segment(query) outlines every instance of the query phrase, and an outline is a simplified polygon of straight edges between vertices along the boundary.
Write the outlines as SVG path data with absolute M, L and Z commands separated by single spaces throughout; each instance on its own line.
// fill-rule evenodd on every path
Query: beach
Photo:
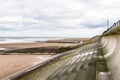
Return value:
M 0 55 L 0 79 L 2 79 L 15 73 L 30 67 L 31 66 L 33 66 L 46 61 L 47 60 L 55 56 L 56 55 L 49 55 L 51 53 L 47 53 L 49 54 L 45 53 L 46 54 L 48 55 L 28 55 L 27 56 L 25 52 L 24 55 L 20 55 L 23 53 L 17 53 L 17 55 Z M 12 43 L 0 44 L 1 49 L 2 48 L 5 48 L 5 50 L 18 49 L 24 49 L 28 48 L 29 50 L 29 48 L 40 47 L 45 47 L 47 48 L 52 46 L 59 47 L 64 46 L 68 46 L 73 45 L 73 44 L 53 43 L 42 43 L 38 42 L 36 43 Z M 15 52 L 14 54 L 16 54 Z
M 48 53 L 50 52 L 43 52 L 43 54 L 35 55 L 36 53 L 34 51 L 37 49 L 35 48 L 40 49 L 42 48 L 46 50 L 43 51 L 47 51 L 52 49 L 53 48 L 63 48 L 67 49 L 64 47 L 69 47 L 74 46 L 76 47 L 79 43 L 78 44 L 79 40 L 77 43 L 74 43 L 75 40 L 71 39 L 73 40 L 57 40 L 57 43 L 56 40 L 55 40 L 51 42 L 37 42 L 21 43 L 5 43 L 0 44 L 0 48 L 5 48 L 3 49 L 8 51 L 11 50 L 20 50 L 20 52 L 23 48 L 23 50 L 26 49 L 31 50 L 34 52 L 33 53 L 28 55 L 27 53 L 19 53 L 15 52 L 13 53 L 11 52 L 8 56 L 8 53 L 4 53 L 4 55 L 0 55 L 0 79 L 2 79 L 18 72 L 28 68 L 32 66 L 34 66 L 38 64 L 42 63 L 57 55 L 56 53 L 50 54 L 53 52 Z M 1 51 L 0 53 L 2 53 Z
M 8 50 L 11 49 L 19 49 L 28 48 L 41 47 L 45 47 L 54 46 L 58 47 L 67 46 L 65 47 L 69 46 L 74 45 L 76 44 L 66 43 L 47 43 L 43 42 L 45 43 L 37 42 L 35 43 L 12 43 L 0 44 L 0 48 L 4 48 Z
M 39 64 L 55 56 L 56 55 L 0 55 L 0 80 L 6 77 L 11 75 L 12 74 L 16 73 L 29 67 L 32 66 Z

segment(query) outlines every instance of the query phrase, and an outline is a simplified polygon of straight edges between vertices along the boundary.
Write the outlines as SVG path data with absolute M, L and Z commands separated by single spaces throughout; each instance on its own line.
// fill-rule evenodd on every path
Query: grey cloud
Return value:
M 114 19 L 118 17 L 120 12 L 119 9 L 120 9 L 119 5 L 115 6 L 117 4 L 112 5 L 111 3 L 107 4 L 106 4 L 107 2 L 103 0 L 81 0 L 1 0 L 0 3 L 0 18 L 5 16 L 6 17 L 21 17 L 24 19 L 29 19 L 32 21 L 19 21 L 21 20 L 16 21 L 10 20 L 12 21 L 3 20 L 5 21 L 0 21 L 0 31 L 19 31 L 24 30 L 24 31 L 28 30 L 45 31 L 60 31 L 65 30 L 63 31 L 71 30 L 75 31 L 78 29 L 84 29 L 82 28 L 90 29 L 94 29 L 107 26 L 106 25 L 106 22 L 102 22 L 107 18 Z M 41 24 L 38 22 L 41 21 L 46 22 L 42 24 Z M 118 9 L 113 12 L 111 11 L 115 10 L 113 9 Z M 112 0 L 108 2 L 115 1 L 113 0 Z M 110 15 L 110 12 L 112 12 L 112 13 Z M 110 9 L 106 8 L 109 7 Z M 100 1 L 101 1 L 103 2 L 101 3 Z M 37 22 L 34 21 L 39 21 Z M 76 20 L 77 19 L 79 20 Z
M 102 28 L 106 27 L 106 22 L 102 22 L 104 21 L 97 23 L 99 22 L 95 22 L 94 20 L 94 23 L 92 22 L 81 23 L 80 25 L 82 25 L 84 27 L 92 29 L 95 28 L 101 28 L 102 26 Z
M 16 28 L 10 28 L 5 26 L 3 27 L 0 26 L 0 31 L 22 31 L 24 29 L 20 28 L 22 29 L 18 28 L 20 29 Z
M 36 23 L 28 22 L 21 22 L 23 23 L 15 22 L 1 22 L 0 25 L 0 31 L 19 31 L 32 30 L 41 30 L 46 31 L 47 30 L 51 30 L 51 31 L 55 29 L 55 30 L 59 30 L 56 26 L 48 25 L 42 25 L 42 26 Z

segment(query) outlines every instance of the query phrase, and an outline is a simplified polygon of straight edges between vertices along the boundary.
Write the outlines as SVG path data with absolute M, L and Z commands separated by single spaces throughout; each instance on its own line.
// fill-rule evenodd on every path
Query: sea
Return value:
M 56 37 L 0 37 L 0 44 L 9 43 L 29 43 L 40 42 L 44 42 L 50 40 L 55 40 L 64 39 L 66 38 Z

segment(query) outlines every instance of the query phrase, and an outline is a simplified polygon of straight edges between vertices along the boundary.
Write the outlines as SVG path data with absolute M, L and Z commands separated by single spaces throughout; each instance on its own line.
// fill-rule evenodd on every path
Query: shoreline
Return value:
M 0 50 L 5 50 L 18 49 L 32 48 L 43 47 L 51 47 L 49 46 L 59 47 L 64 46 L 62 47 L 68 46 L 80 44 L 84 43 L 82 42 L 87 40 L 90 38 L 70 38 L 68 39 L 63 39 L 53 40 L 41 41 L 43 42 L 39 41 L 29 42 L 30 41 L 26 42 L 14 43 L 16 42 L 12 43 L 0 43 L 0 47 L 1 49 Z
M 56 59 L 57 58 L 63 55 L 66 55 L 67 54 L 66 51 L 68 52 L 75 48 L 79 43 L 80 42 L 74 43 L 74 41 L 73 39 L 73 43 L 67 43 L 68 39 L 67 41 L 63 40 L 62 41 L 60 40 L 59 42 L 59 39 L 56 43 L 56 41 L 48 42 L 42 42 L 26 43 L 10 43 L 0 44 L 0 46 L 1 50 L 0 51 L 3 49 L 4 51 L 4 49 L 9 51 L 14 50 L 20 50 L 20 52 L 23 48 L 23 51 L 29 49 L 27 50 L 32 50 L 33 52 L 33 54 L 29 54 L 25 53 L 25 55 L 22 51 L 21 53 L 11 52 L 11 54 L 4 53 L 4 55 L 1 54 L 2 52 L 0 52 L 0 69 L 1 70 L 0 75 L 0 79 L 16 73 L 29 67 L 39 65 L 37 64 L 42 65 L 43 63 L 44 62 L 48 60 L 53 60 L 52 58 Z M 36 52 L 39 48 L 40 51 L 42 47 L 43 49 L 43 50 L 49 52 L 44 52 L 42 53 L 44 54 L 39 54 L 39 51 L 38 53 Z M 60 52 L 58 51 L 57 52 L 58 52 L 61 53 L 56 55 L 56 52 L 54 54 L 54 51 L 53 53 L 54 49 L 57 50 L 59 49 L 57 48 L 60 48 Z M 42 57 L 47 56 L 46 59 L 45 59 Z M 53 48 L 52 52 L 50 52 L 48 51 L 51 50 L 51 48 L 52 50 Z M 38 58 L 37 57 L 37 56 L 42 56 Z M 61 51 L 65 51 L 66 52 L 63 52 Z M 64 42 L 66 43 L 63 43 Z M 37 54 L 34 54 L 35 53 Z M 61 54 L 62 53 L 64 54 Z

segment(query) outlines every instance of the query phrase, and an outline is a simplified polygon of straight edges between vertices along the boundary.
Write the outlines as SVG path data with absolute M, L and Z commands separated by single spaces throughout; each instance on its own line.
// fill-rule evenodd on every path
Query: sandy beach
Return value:
M 58 47 L 65 46 L 75 45 L 76 44 L 64 43 L 43 43 L 37 42 L 35 43 L 10 43 L 4 44 L 0 44 L 0 48 L 4 48 L 8 50 L 11 49 L 19 49 L 28 48 L 41 47 L 45 47 L 54 46 Z
M 36 65 L 56 56 L 57 55 L 29 55 L 23 54 L 25 55 L 16 54 L 18 55 L 0 55 L 0 80 L 3 78 L 4 78 L 10 75 L 25 69 L 33 65 Z M 55 46 L 53 47 L 65 47 L 73 45 L 73 46 L 78 44 L 74 43 L 55 43 L 57 42 L 53 43 L 48 42 L 44 43 L 46 42 L 43 43 L 39 42 L 35 42 L 33 43 L 12 43 L 0 44 L 0 48 L 5 48 L 5 50 L 20 49 L 30 48 L 45 47 L 47 48 Z
M 51 55 L 53 56 L 49 55 L 0 55 L 0 80 L 3 78 L 4 78 L 19 71 L 24 69 L 33 65 L 36 65 L 45 61 L 55 56 Z

